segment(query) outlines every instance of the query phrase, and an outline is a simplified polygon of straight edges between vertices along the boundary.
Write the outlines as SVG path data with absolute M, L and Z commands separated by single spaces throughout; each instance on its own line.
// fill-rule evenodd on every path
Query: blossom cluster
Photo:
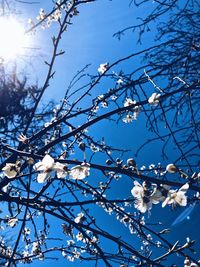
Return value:
M 39 11 L 39 13 L 36 17 L 36 20 L 40 22 L 41 22 L 42 28 L 44 29 L 50 27 L 53 22 L 56 22 L 61 20 L 63 11 L 64 12 L 69 12 L 70 10 L 69 16 L 70 18 L 74 16 L 77 16 L 79 12 L 77 11 L 76 7 L 73 7 L 73 5 L 72 1 L 69 1 L 65 4 L 61 4 L 61 2 L 60 0 L 56 2 L 54 10 L 51 14 L 47 14 L 43 8 L 42 7 Z M 34 26 L 35 24 L 33 20 L 29 18 L 28 23 L 29 25 Z
M 139 210 L 140 212 L 145 213 L 145 212 L 150 210 L 151 209 L 153 204 L 157 204 L 162 201 L 162 207 L 165 207 L 166 205 L 170 205 L 177 206 L 175 205 L 186 206 L 187 204 L 187 198 L 185 194 L 189 188 L 189 184 L 188 183 L 184 184 L 179 190 L 170 189 L 170 186 L 166 185 L 159 185 L 151 183 L 144 181 L 142 185 L 138 182 L 134 180 L 134 186 L 131 191 L 132 194 L 135 199 L 135 208 Z
M 49 155 L 47 153 L 42 160 L 42 161 L 37 162 L 33 167 L 34 170 L 39 173 L 37 176 L 37 182 L 39 183 L 43 183 L 48 180 L 51 176 L 52 172 L 56 173 L 57 177 L 57 178 L 61 179 L 66 177 L 68 174 L 71 179 L 77 180 L 81 180 L 90 175 L 90 166 L 88 163 L 84 162 L 80 165 L 76 165 L 70 169 L 69 170 L 67 165 L 57 162 Z M 15 178 L 20 172 L 20 166 L 19 162 L 15 163 L 6 163 L 5 167 L 1 168 L 5 176 L 11 179 Z
M 92 255 L 96 254 L 97 252 L 96 248 L 95 247 L 99 240 L 97 236 L 93 234 L 90 230 L 83 231 L 79 231 L 75 233 L 71 232 L 74 228 L 70 226 L 70 230 L 69 228 L 65 223 L 61 226 L 63 227 L 63 232 L 67 235 L 65 236 L 69 236 L 74 239 L 71 239 L 67 240 L 67 249 L 63 249 L 62 252 L 62 256 L 68 260 L 72 262 L 73 262 L 78 259 L 81 258 L 81 254 L 86 252 L 86 251 Z M 78 220 L 83 220 L 85 219 L 85 215 L 81 212 L 77 216 L 74 221 L 77 223 L 81 222 Z M 82 245 L 78 246 L 76 242 L 82 242 Z M 80 249 L 78 251 L 77 247 L 78 248 Z
M 133 105 L 132 111 L 131 109 L 127 114 L 125 118 L 123 118 L 123 122 L 127 123 L 131 123 L 132 121 L 137 120 L 137 118 L 142 108 L 141 105 L 136 105 L 137 101 L 133 100 L 130 97 L 126 98 L 124 103 L 124 107 L 129 107 Z M 157 106 L 159 103 L 159 101 L 161 94 L 154 93 L 149 97 L 148 102 L 148 104 L 152 106 Z
M 140 105 L 136 105 L 137 102 L 136 101 L 131 99 L 132 98 L 126 98 L 125 102 L 124 103 L 124 107 L 128 107 L 133 105 L 133 107 L 131 111 L 130 110 L 124 119 L 123 117 L 123 122 L 127 123 L 131 123 L 133 120 L 137 120 L 137 118 L 141 109 L 141 106 Z

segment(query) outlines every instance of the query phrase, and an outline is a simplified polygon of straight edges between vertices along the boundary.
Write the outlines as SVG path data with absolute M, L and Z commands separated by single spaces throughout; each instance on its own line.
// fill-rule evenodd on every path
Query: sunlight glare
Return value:
M 0 58 L 3 60 L 11 59 L 15 58 L 20 54 L 23 52 L 25 46 L 27 46 L 28 42 L 28 38 L 23 27 L 16 19 L 12 18 L 7 18 L 1 17 L 0 20 Z

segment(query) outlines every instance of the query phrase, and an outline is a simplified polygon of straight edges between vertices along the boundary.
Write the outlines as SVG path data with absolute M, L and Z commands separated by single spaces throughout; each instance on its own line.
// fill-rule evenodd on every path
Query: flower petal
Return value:
M 187 183 L 183 185 L 178 191 L 184 192 L 188 192 L 187 191 L 189 188 L 189 184 Z
M 47 179 L 49 177 L 49 173 L 41 173 L 39 174 L 38 174 L 37 178 L 37 182 L 40 183 L 44 183 Z
M 43 157 L 42 164 L 46 167 L 44 168 L 49 169 L 53 168 L 54 163 L 54 159 L 49 155 L 47 155 L 49 154 L 45 155 L 44 159 Z

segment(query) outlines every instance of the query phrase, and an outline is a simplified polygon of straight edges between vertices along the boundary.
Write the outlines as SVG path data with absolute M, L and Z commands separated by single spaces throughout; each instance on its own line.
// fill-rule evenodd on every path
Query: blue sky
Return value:
M 114 1 L 102 0 L 82 6 L 79 10 L 80 11 L 79 15 L 73 19 L 73 25 L 70 26 L 61 41 L 60 48 L 66 51 L 65 56 L 58 59 L 56 67 L 57 71 L 57 75 L 54 80 L 53 85 L 47 93 L 51 98 L 59 100 L 62 95 L 64 86 L 71 81 L 76 72 L 90 62 L 91 66 L 90 71 L 94 73 L 96 72 L 100 64 L 106 62 L 113 62 L 118 59 L 128 55 L 139 50 L 141 46 L 137 45 L 137 35 L 131 32 L 127 32 L 120 42 L 117 38 L 113 38 L 113 34 L 117 32 L 118 30 L 137 22 L 137 17 L 146 15 L 145 14 L 144 10 L 134 8 L 133 6 L 129 7 L 129 1 L 123 1 L 118 0 Z M 51 55 L 52 48 L 51 43 L 52 34 L 54 34 L 57 28 L 54 23 L 50 28 L 45 30 L 39 29 L 33 37 L 33 47 L 38 48 L 38 56 L 33 63 L 33 67 L 36 73 L 45 74 L 45 67 L 42 60 L 47 60 Z M 19 9 L 22 6 L 24 10 L 23 17 L 35 19 L 41 7 L 47 12 L 50 10 L 51 6 L 48 1 L 40 1 L 41 4 L 33 5 L 19 5 Z M 147 37 L 144 38 L 143 47 L 148 47 L 153 39 L 152 33 L 151 38 Z M 133 70 L 140 62 L 133 62 L 132 65 L 127 65 L 126 70 Z M 43 74 L 36 78 L 38 78 L 42 85 Z

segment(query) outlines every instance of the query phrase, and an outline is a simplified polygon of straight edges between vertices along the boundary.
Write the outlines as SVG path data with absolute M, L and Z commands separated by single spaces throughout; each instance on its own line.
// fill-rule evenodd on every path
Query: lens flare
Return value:
M 24 52 L 24 48 L 28 45 L 28 37 L 25 33 L 25 29 L 23 27 L 16 19 L 12 18 L 1 17 L 0 20 L 0 56 L 1 60 L 4 60 L 13 59 Z

